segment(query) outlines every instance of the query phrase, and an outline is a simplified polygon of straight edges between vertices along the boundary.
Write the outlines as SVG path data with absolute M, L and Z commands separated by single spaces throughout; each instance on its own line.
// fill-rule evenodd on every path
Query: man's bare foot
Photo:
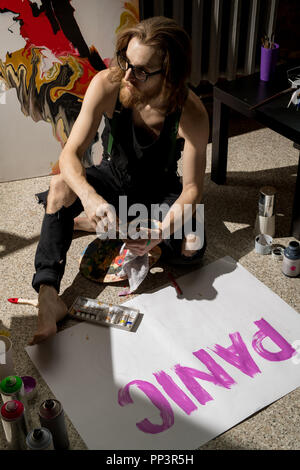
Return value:
M 74 230 L 86 231 L 87 232 L 95 233 L 95 229 L 92 225 L 88 218 L 85 216 L 81 216 L 74 218 Z
M 59 296 L 55 288 L 51 286 L 45 285 L 41 285 L 39 293 L 39 301 L 38 322 L 38 326 L 34 336 L 29 345 L 33 345 L 41 342 L 48 338 L 56 333 L 57 329 L 56 323 L 66 316 L 68 310 L 66 306 Z

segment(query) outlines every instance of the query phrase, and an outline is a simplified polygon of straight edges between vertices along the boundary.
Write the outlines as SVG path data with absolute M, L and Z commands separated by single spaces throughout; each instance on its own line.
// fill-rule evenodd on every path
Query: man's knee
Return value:
M 75 202 L 77 196 L 66 183 L 63 179 L 61 174 L 55 175 L 51 178 L 50 184 L 50 188 L 47 200 L 47 207 L 46 212 L 50 214 L 59 211 L 63 206 L 68 207 Z

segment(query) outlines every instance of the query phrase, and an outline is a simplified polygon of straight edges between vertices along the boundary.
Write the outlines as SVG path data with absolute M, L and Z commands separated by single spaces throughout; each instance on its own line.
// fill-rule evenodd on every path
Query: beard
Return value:
M 120 90 L 120 96 L 119 94 L 120 101 L 125 108 L 131 108 L 136 105 L 141 104 L 142 100 L 143 100 L 142 93 L 133 86 L 129 84 L 130 88 L 130 89 L 127 88 L 127 84 L 122 79 Z
M 139 105 L 145 105 L 159 96 L 161 92 L 161 88 L 156 89 L 154 90 L 150 90 L 142 92 L 138 90 L 135 86 L 126 82 L 122 80 L 120 89 L 120 93 L 119 97 L 120 101 L 125 108 L 132 108 Z M 127 88 L 128 85 L 131 88 Z

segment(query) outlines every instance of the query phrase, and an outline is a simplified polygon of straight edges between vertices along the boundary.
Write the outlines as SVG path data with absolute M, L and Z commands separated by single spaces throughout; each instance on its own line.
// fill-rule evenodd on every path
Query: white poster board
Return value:
M 43 344 L 26 348 L 31 359 L 63 407 L 89 449 L 194 449 L 227 430 L 252 414 L 298 387 L 300 383 L 300 361 L 293 345 L 300 337 L 300 315 L 233 259 L 226 257 L 178 279 L 184 295 L 182 299 L 178 299 L 174 287 L 168 286 L 154 293 L 140 295 L 125 304 L 139 308 L 144 315 L 136 333 L 82 323 L 61 332 Z

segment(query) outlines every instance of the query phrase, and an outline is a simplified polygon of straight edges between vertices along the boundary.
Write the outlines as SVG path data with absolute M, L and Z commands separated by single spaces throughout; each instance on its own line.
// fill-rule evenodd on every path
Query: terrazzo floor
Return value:
M 276 219 L 276 237 L 273 242 L 287 246 L 292 239 L 289 235 L 291 211 L 298 161 L 298 152 L 289 141 L 270 130 L 263 128 L 229 138 L 229 152 L 227 185 L 218 186 L 210 180 L 211 143 L 208 148 L 204 201 L 208 246 L 203 261 L 204 266 L 226 255 L 231 256 L 298 312 L 300 312 L 300 278 L 287 278 L 281 272 L 280 265 L 269 256 L 262 256 L 255 253 L 253 228 L 257 211 L 259 189 L 263 186 L 271 185 L 277 188 Z M 14 360 L 18 375 L 33 375 L 38 383 L 38 396 L 31 406 L 31 414 L 34 426 L 38 426 L 37 411 L 39 405 L 43 400 L 52 396 L 50 390 L 33 365 L 24 349 L 31 338 L 37 324 L 37 310 L 33 307 L 9 304 L 7 297 L 37 297 L 31 286 L 34 255 L 38 241 L 43 214 L 43 208 L 37 204 L 34 194 L 48 188 L 50 176 L 0 184 L 0 253 L 1 261 L 0 330 L 9 333 L 14 345 Z M 300 387 L 206 444 L 201 449 L 300 449 Z M 69 305 L 76 295 L 82 294 L 114 303 L 120 303 L 119 292 L 127 283 L 103 285 L 90 282 L 81 276 L 78 272 L 80 253 L 96 236 L 88 234 L 74 239 L 68 255 L 67 265 L 61 288 L 62 297 Z M 169 283 L 164 264 L 158 262 L 157 266 L 162 268 L 150 273 L 138 293 L 146 292 Z M 85 449 L 85 445 L 67 417 L 71 449 Z M 171 271 L 176 277 L 187 272 L 185 268 L 171 267 Z M 3 433 L 0 429 L 0 449 L 7 449 Z M 73 324 L 71 320 L 65 320 L 59 328 L 66 328 Z

